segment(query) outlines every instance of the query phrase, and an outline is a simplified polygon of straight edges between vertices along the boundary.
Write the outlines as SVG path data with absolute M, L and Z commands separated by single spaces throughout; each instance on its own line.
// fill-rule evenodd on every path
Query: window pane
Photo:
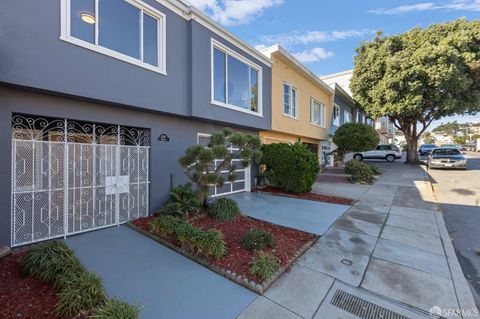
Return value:
M 293 88 L 292 89 L 292 116 L 296 117 L 297 109 L 297 90 Z
M 226 90 L 225 79 L 226 75 L 225 70 L 225 53 L 217 49 L 214 49 L 214 75 L 213 73 L 214 79 L 214 100 L 220 102 L 226 103 L 226 96 L 225 94 Z
M 99 8 L 99 45 L 100 45 L 135 58 L 140 59 L 140 18 L 141 10 L 129 4 L 122 0 L 99 0 L 98 4 Z
M 284 84 L 284 114 L 290 114 L 290 86 L 286 84 Z
M 158 42 L 157 44 L 158 36 L 158 23 L 156 19 L 144 13 L 143 18 L 143 61 L 154 66 L 158 66 Z
M 251 90 L 250 88 L 251 94 L 251 106 L 250 110 L 256 112 L 258 112 L 258 71 L 254 69 L 250 68 L 250 73 L 251 81 L 250 79 Z
M 85 41 L 94 44 L 95 40 L 95 0 L 75 0 L 71 2 L 71 36 Z
M 250 104 L 249 81 L 249 66 L 242 62 L 231 56 L 228 56 L 228 103 L 245 109 L 250 110 Z

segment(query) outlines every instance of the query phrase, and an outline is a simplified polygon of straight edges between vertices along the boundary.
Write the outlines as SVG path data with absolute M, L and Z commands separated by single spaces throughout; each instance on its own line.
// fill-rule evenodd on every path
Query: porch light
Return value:
M 82 12 L 80 15 L 82 20 L 86 23 L 91 24 L 95 24 L 96 20 L 94 16 L 90 13 L 86 12 Z
M 159 135 L 157 139 L 158 141 L 163 142 L 169 142 L 170 140 L 169 136 L 167 134 L 163 133 Z

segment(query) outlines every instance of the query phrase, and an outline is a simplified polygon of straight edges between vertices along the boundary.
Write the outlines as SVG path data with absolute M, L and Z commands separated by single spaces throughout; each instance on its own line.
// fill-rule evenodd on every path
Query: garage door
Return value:
M 146 129 L 107 124 L 94 123 L 17 114 L 12 117 L 12 150 L 11 245 L 15 246 L 121 224 L 133 219 L 148 215 L 150 130 Z
M 244 168 L 241 164 L 240 160 L 233 159 L 232 164 L 237 168 L 233 171 L 236 173 L 237 177 L 233 182 L 227 180 L 229 170 L 222 171 L 221 173 L 225 180 L 224 186 L 219 187 L 212 185 L 210 189 L 210 193 L 212 197 L 224 196 L 230 194 L 248 191 L 250 191 L 250 182 L 251 178 L 250 171 L 250 166 Z M 197 143 L 205 146 L 209 144 L 211 134 L 198 133 L 197 138 Z M 223 160 L 214 160 L 214 170 L 217 166 Z M 230 148 L 230 153 L 239 150 L 234 148 Z

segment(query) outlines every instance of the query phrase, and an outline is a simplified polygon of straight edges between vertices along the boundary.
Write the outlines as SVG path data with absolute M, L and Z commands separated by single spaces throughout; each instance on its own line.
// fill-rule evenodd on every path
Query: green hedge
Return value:
M 171 236 L 182 243 L 188 246 L 198 254 L 218 259 L 224 257 L 226 250 L 225 243 L 223 239 L 223 235 L 220 231 L 212 229 L 205 231 L 179 218 L 168 215 L 163 215 L 154 219 L 150 224 L 153 231 L 163 237 L 167 236 Z
M 265 177 L 271 185 L 289 192 L 301 193 L 311 191 L 312 187 L 316 180 L 319 170 L 318 156 L 310 151 L 307 146 L 301 143 L 292 144 L 280 143 L 262 145 L 263 159 L 262 163 L 266 165 Z

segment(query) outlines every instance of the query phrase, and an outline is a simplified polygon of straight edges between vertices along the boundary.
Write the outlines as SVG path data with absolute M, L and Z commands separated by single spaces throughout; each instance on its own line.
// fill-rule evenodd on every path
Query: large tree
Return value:
M 414 163 L 418 162 L 417 147 L 418 139 L 433 121 L 453 114 L 473 114 L 480 111 L 480 21 L 468 21 L 460 19 L 448 23 L 431 25 L 425 29 L 415 28 L 403 34 L 388 36 L 378 33 L 374 40 L 364 43 L 357 49 L 351 87 L 355 98 L 370 116 L 377 117 L 388 116 L 395 126 L 404 133 L 407 144 L 407 162 Z

